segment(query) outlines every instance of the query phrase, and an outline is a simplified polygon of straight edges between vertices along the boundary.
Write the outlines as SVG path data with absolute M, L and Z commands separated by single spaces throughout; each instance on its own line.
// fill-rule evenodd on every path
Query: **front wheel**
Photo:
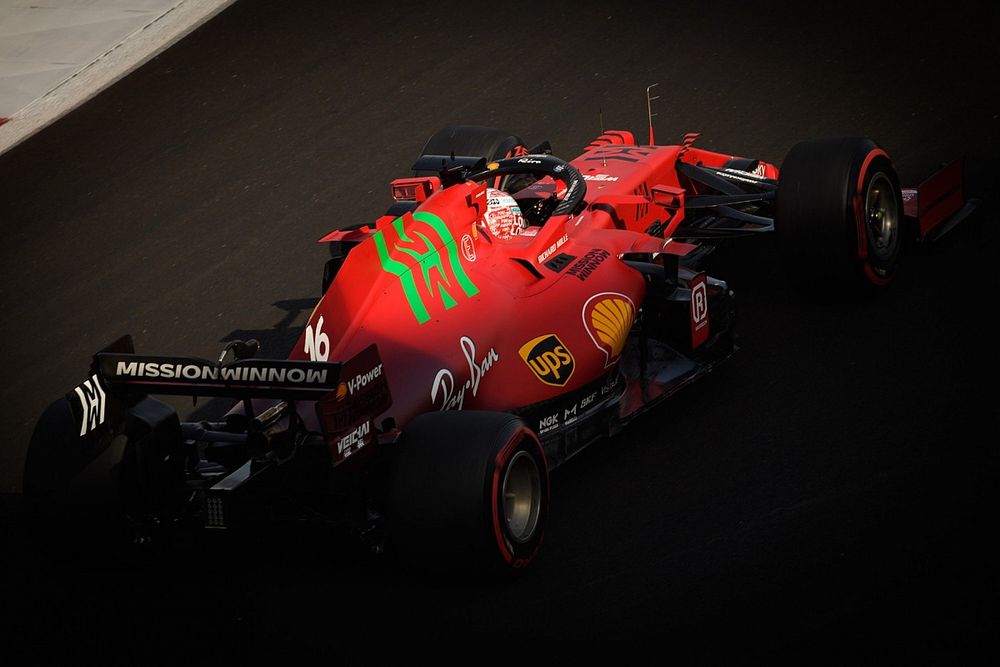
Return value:
M 775 233 L 783 262 L 790 271 L 792 280 L 827 291 L 856 288 L 860 286 L 883 287 L 893 279 L 897 270 L 902 244 L 903 205 L 898 177 L 888 154 L 870 139 L 849 137 L 802 142 L 793 147 L 782 164 L 778 185 Z
M 489 161 L 495 161 L 527 154 L 527 147 L 519 137 L 501 129 L 489 127 L 468 125 L 446 126 L 429 138 L 421 152 L 421 156 L 432 155 L 450 155 L 474 157 L 482 157 Z M 532 184 L 535 179 L 523 174 L 496 177 L 488 183 L 489 187 L 502 190 L 512 194 Z
M 536 436 L 518 417 L 504 413 L 465 411 L 427 413 L 416 418 L 404 429 L 389 493 L 388 514 L 391 544 L 406 561 L 424 569 L 482 574 L 511 573 L 521 570 L 533 560 L 541 544 L 548 507 L 549 486 L 545 458 Z

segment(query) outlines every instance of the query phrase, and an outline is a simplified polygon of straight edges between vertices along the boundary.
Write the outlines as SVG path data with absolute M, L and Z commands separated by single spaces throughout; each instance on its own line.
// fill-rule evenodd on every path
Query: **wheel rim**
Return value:
M 890 180 L 883 172 L 879 172 L 871 179 L 866 195 L 865 212 L 869 235 L 871 241 L 870 245 L 872 253 L 880 260 L 890 260 L 895 254 L 899 236 L 899 216 L 898 205 L 895 190 Z
M 511 460 L 505 473 L 502 488 L 503 512 L 508 534 L 514 541 L 522 543 L 531 539 L 535 533 L 539 518 L 541 503 L 541 475 L 535 459 L 526 451 L 519 451 Z

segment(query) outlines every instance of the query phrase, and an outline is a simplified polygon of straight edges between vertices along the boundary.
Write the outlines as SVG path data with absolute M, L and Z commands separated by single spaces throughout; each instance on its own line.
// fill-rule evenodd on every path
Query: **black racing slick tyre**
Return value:
M 885 287 L 894 277 L 898 267 L 902 242 L 903 206 L 898 176 L 889 155 L 871 139 L 848 137 L 801 142 L 792 148 L 781 166 L 777 194 L 775 233 L 782 261 L 796 283 L 825 292 Z
M 120 437 L 85 448 L 77 434 L 78 428 L 69 400 L 60 399 L 49 406 L 37 422 L 27 452 L 23 481 L 23 489 L 29 537 L 50 556 L 89 560 L 120 561 L 126 559 L 125 525 L 119 510 L 117 469 L 123 459 L 125 440 Z
M 148 544 L 154 533 L 151 525 L 144 521 L 153 506 L 163 506 L 167 488 L 180 482 L 184 463 L 179 450 L 180 434 L 176 413 L 167 405 L 148 397 L 128 408 L 121 431 L 96 432 L 94 437 L 81 437 L 78 419 L 68 399 L 54 401 L 38 419 L 28 447 L 24 470 L 23 489 L 30 538 L 51 556 L 123 564 L 151 555 Z
M 434 134 L 426 143 L 421 153 L 421 157 L 428 155 L 449 155 L 479 157 L 489 160 L 497 160 L 527 154 L 527 148 L 520 138 L 502 129 L 470 125 L 446 126 Z M 487 184 L 491 187 L 514 193 L 534 181 L 530 176 L 520 175 L 514 175 L 498 178 Z
M 441 574 L 512 575 L 530 564 L 541 545 L 548 509 L 549 484 L 544 454 L 535 434 L 518 417 L 504 413 L 467 411 L 428 413 L 417 417 L 405 428 L 394 465 L 387 507 L 390 544 L 406 565 Z

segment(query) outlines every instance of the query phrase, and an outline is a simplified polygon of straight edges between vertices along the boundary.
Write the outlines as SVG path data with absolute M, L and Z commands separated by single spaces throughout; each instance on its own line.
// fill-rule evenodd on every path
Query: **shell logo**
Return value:
M 342 401 L 347 396 L 348 392 L 348 388 L 346 382 L 342 382 L 338 385 L 335 396 L 337 401 Z
M 582 316 L 584 326 L 597 348 L 604 352 L 606 359 L 605 368 L 610 367 L 619 357 L 624 347 L 635 318 L 635 305 L 629 297 L 621 293 L 605 292 L 593 296 L 583 305 Z

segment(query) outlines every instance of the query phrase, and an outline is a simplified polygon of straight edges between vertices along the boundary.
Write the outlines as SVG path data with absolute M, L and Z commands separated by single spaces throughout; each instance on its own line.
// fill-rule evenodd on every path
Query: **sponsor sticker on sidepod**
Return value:
M 316 403 L 317 414 L 323 428 L 333 464 L 338 465 L 373 442 L 377 434 L 372 420 L 391 406 L 392 401 L 382 362 L 375 345 L 371 345 L 343 365 L 341 372 L 341 381 L 338 388 Z

